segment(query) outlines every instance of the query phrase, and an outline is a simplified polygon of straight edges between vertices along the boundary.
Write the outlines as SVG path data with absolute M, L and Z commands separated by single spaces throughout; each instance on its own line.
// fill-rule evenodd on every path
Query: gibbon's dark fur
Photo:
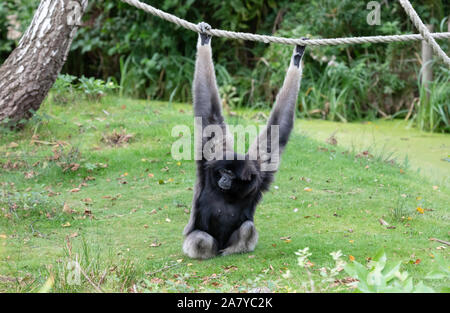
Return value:
M 229 134 L 221 112 L 221 103 L 216 82 L 210 42 L 212 38 L 204 32 L 211 27 L 205 23 L 199 23 L 202 30 L 197 45 L 197 54 L 193 86 L 194 102 L 194 115 L 201 118 L 203 130 L 207 125 L 219 125 L 227 139 L 221 142 L 216 142 L 215 147 L 235 157 L 231 160 L 224 155 L 224 160 L 208 160 L 202 156 L 201 160 L 197 161 L 197 176 L 190 219 L 184 230 L 185 239 L 183 246 L 183 252 L 192 258 L 205 259 L 213 257 L 219 254 L 223 255 L 253 251 L 257 243 L 258 235 L 253 222 L 255 210 L 258 203 L 262 198 L 262 193 L 268 190 L 276 170 L 262 171 L 261 168 L 264 162 L 276 162 L 278 168 L 279 156 L 286 145 L 293 127 L 295 110 L 302 72 L 301 60 L 305 47 L 300 45 L 296 47 L 282 87 L 276 99 L 276 103 L 271 113 L 266 127 L 252 145 L 246 155 L 242 156 L 234 152 L 232 139 Z M 270 151 L 271 125 L 279 125 L 279 151 Z M 250 152 L 259 153 L 256 160 L 249 157 Z M 261 142 L 269 138 L 268 144 L 263 148 Z M 202 148 L 211 137 L 202 139 Z

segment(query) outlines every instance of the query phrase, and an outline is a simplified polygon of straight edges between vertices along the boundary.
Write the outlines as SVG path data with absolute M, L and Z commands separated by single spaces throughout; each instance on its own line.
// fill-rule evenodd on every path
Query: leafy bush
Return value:
M 100 79 L 96 79 L 92 77 L 87 78 L 83 76 L 79 79 L 78 89 L 80 89 L 85 96 L 86 96 L 88 100 L 93 101 L 97 101 L 109 91 L 110 91 L 115 89 L 119 87 L 114 83 L 112 81 L 106 82 Z
M 427 286 L 421 281 L 415 283 L 409 275 L 407 271 L 400 271 L 402 262 L 388 262 L 384 249 L 380 249 L 374 257 L 370 259 L 369 263 L 365 266 L 361 264 L 353 259 L 349 264 L 342 259 L 343 254 L 340 250 L 335 252 L 330 253 L 335 263 L 334 267 L 322 267 L 320 270 L 320 281 L 313 277 L 309 269 L 312 264 L 308 258 L 312 255 L 308 247 L 299 250 L 295 253 L 298 257 L 298 265 L 304 269 L 308 275 L 309 280 L 303 283 L 304 290 L 308 292 L 322 292 L 327 291 L 331 288 L 335 288 L 334 291 L 340 290 L 338 286 L 343 285 L 336 282 L 343 282 L 348 287 L 355 288 L 355 292 L 370 293 L 388 293 L 399 292 L 403 293 L 420 292 L 436 292 L 435 290 Z M 434 255 L 436 267 L 430 270 L 424 279 L 450 279 L 450 267 L 447 261 L 441 255 Z M 343 269 L 350 277 L 341 280 L 337 279 Z M 285 278 L 291 278 L 289 269 L 283 276 Z M 449 292 L 445 287 L 441 292 Z
M 348 274 L 357 279 L 358 279 L 356 291 L 367 293 L 388 293 L 399 292 L 403 293 L 420 292 L 435 292 L 432 288 L 428 287 L 421 281 L 416 284 L 415 285 L 411 276 L 410 278 L 406 271 L 402 272 L 400 271 L 401 261 L 396 263 L 387 263 L 387 256 L 382 248 L 371 261 L 365 266 L 355 261 L 346 265 L 344 269 Z
M 74 100 L 74 96 L 75 90 L 74 81 L 78 78 L 72 75 L 64 74 L 60 74 L 52 87 L 53 95 L 52 99 L 55 103 L 60 104 L 65 104 L 69 102 Z
M 54 101 L 59 104 L 64 104 L 70 101 L 74 101 L 77 90 L 90 101 L 98 101 L 102 97 L 113 90 L 118 89 L 118 85 L 111 80 L 106 82 L 100 79 L 97 79 L 93 77 L 87 78 L 83 76 L 79 79 L 71 75 L 63 74 L 58 76 L 58 78 L 52 88 L 53 98 Z
M 33 17 L 34 12 L 40 1 L 30 0 L 5 0 L 0 3 L 0 65 L 4 61 L 18 42 L 18 38 L 9 38 L 8 33 L 9 26 L 18 32 L 23 33 Z
M 309 280 L 302 283 L 303 287 L 306 292 L 326 292 L 330 290 L 329 289 L 337 287 L 333 283 L 336 281 L 337 277 L 344 267 L 346 263 L 342 258 L 343 255 L 341 251 L 332 252 L 330 253 L 335 263 L 333 267 L 322 267 L 320 270 L 320 280 L 316 280 L 312 277 L 312 273 L 308 269 L 312 264 L 308 259 L 312 254 L 307 246 L 306 248 L 300 249 L 295 253 L 298 257 L 298 265 L 303 268 L 304 268 L 308 275 Z M 283 276 L 288 279 L 290 275 L 289 271 Z
M 415 123 L 420 129 L 427 131 L 433 131 L 450 132 L 450 70 L 443 67 L 440 69 L 441 73 L 438 76 L 434 78 L 434 81 L 430 82 L 428 88 L 427 88 L 419 83 L 419 89 L 420 95 L 417 104 L 418 107 L 416 116 L 414 117 Z

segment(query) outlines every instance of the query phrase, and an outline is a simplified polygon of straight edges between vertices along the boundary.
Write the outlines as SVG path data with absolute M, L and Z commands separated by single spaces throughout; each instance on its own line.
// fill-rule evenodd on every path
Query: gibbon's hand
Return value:
M 298 67 L 300 66 L 300 62 L 304 53 L 306 46 L 297 45 L 296 48 L 294 56 L 294 64 L 297 68 Z M 302 40 L 307 40 L 310 38 L 303 37 Z
M 208 24 L 204 22 L 202 22 L 198 24 L 198 26 L 200 29 L 201 46 L 202 45 L 204 45 L 209 44 L 211 37 L 211 35 L 209 35 L 205 32 L 211 29 L 211 26 Z

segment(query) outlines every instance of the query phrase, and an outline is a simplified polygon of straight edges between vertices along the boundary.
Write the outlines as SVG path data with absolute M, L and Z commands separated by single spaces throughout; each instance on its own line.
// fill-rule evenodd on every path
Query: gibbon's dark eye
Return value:
M 234 173 L 230 170 L 223 168 L 219 170 L 220 175 L 223 176 L 225 175 L 231 177 L 229 178 L 234 179 L 236 177 Z
M 220 176 L 221 176 L 218 182 L 219 187 L 224 190 L 228 190 L 230 189 L 232 184 L 232 180 L 236 178 L 235 174 L 231 171 L 226 169 L 220 169 L 219 172 Z

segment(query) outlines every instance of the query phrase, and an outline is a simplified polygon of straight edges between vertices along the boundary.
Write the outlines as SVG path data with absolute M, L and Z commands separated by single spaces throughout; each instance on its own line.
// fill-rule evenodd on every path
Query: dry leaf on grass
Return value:
M 121 129 L 120 131 L 113 130 L 113 132 L 109 134 L 104 134 L 102 140 L 102 141 L 108 145 L 113 146 L 118 146 L 126 144 L 130 142 L 133 137 L 133 135 L 131 134 L 127 134 L 125 129 Z
M 150 247 L 158 247 L 162 245 L 162 243 L 161 243 L 156 240 L 150 244 Z

